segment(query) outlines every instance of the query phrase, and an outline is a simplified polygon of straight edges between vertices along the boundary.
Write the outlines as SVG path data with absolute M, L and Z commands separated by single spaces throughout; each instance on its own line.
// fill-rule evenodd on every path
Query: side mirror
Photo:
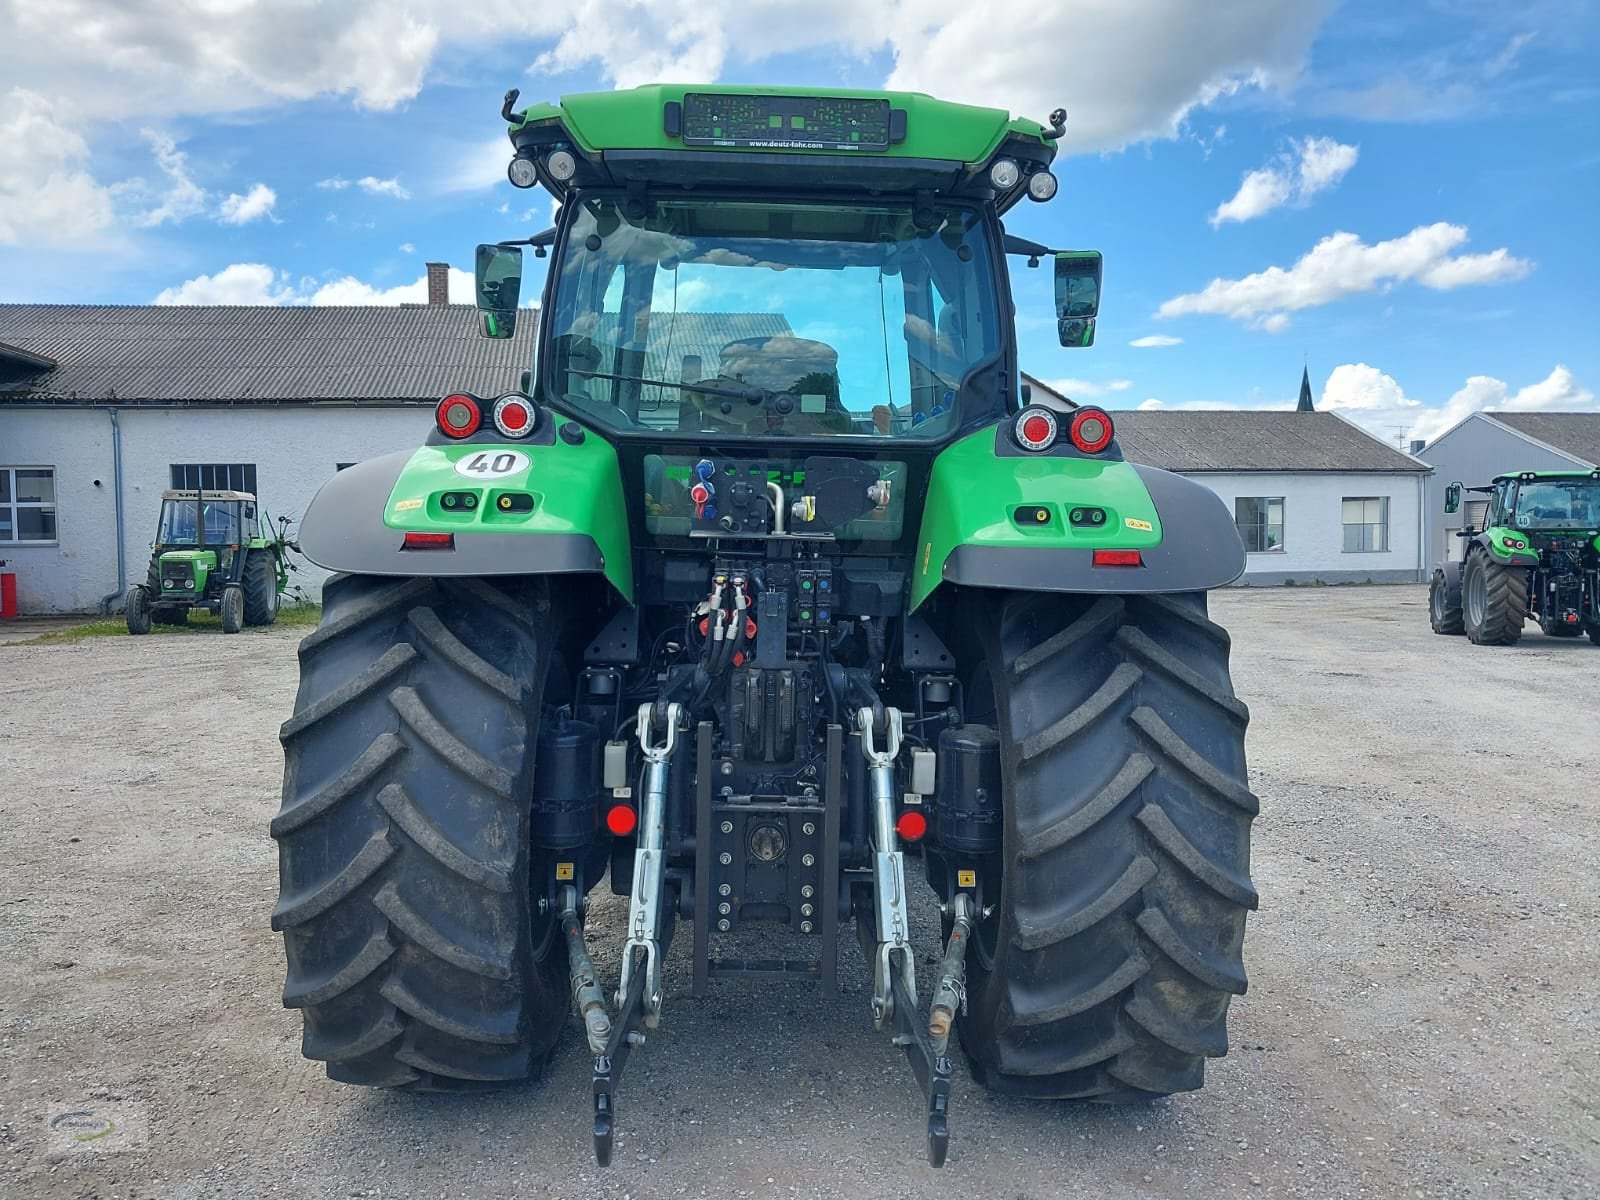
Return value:
M 1056 253 L 1055 270 L 1056 313 L 1060 345 L 1067 347 L 1085 347 L 1093 345 L 1102 277 L 1102 255 L 1097 251 L 1065 251 Z
M 509 339 L 514 335 L 518 309 L 522 268 L 522 253 L 520 247 L 510 247 L 491 244 L 482 244 L 477 247 L 475 260 L 476 302 L 482 317 L 482 334 L 492 339 Z
M 1459 510 L 1462 490 L 1462 485 L 1458 482 L 1448 485 L 1445 491 L 1445 513 L 1454 514 Z

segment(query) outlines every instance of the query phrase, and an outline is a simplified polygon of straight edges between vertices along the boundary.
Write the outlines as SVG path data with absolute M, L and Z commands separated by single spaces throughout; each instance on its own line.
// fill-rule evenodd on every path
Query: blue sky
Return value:
M 682 0 L 556 0 L 532 9 L 503 0 L 272 4 L 253 0 L 0 0 L 0 302 L 371 303 L 418 299 L 425 260 L 469 266 L 472 244 L 544 226 L 549 197 L 509 187 L 498 97 L 513 84 L 529 99 L 669 78 L 912 88 L 1039 117 L 1060 103 L 1071 113 L 1057 200 L 1018 208 L 1010 228 L 1051 245 L 1100 248 L 1106 255 L 1106 292 L 1097 348 L 1070 352 L 1053 344 L 1048 273 L 1014 269 L 1025 368 L 1081 399 L 1113 405 L 1256 407 L 1292 403 L 1304 362 L 1322 401 L 1390 440 L 1436 434 L 1477 407 L 1593 408 L 1600 381 L 1600 231 L 1600 24 L 1594 0 L 1370 2 L 1366 0 L 1060 0 L 1052 6 L 936 0 L 817 0 L 802 6 L 751 0 L 732 11 Z

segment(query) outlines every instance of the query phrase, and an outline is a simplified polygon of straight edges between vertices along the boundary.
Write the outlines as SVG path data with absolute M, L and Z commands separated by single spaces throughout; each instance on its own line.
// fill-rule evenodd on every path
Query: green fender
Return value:
M 1231 583 L 1243 573 L 1246 555 L 1230 513 L 1214 492 L 1181 476 L 1114 458 L 1075 455 L 1066 448 L 1035 455 L 1014 448 L 1003 430 L 990 427 L 951 445 L 934 462 L 912 576 L 910 602 L 913 612 L 943 583 L 1007 589 L 1086 593 L 1145 593 L 1207 590 Z M 1139 551 L 1139 566 L 1095 565 L 1095 550 Z M 1072 524 L 1073 510 L 1100 509 L 1105 520 L 1094 524 Z
M 612 444 L 547 411 L 544 419 L 553 422 L 543 438 L 435 444 L 361 463 L 333 476 L 315 496 L 301 524 L 298 542 L 307 559 L 327 569 L 352 573 L 405 576 L 485 576 L 592 572 L 603 574 L 624 600 L 633 599 L 632 553 L 617 457 Z M 406 533 L 454 535 L 448 545 L 427 549 L 406 548 Z M 566 436 L 553 436 L 568 423 L 576 432 Z

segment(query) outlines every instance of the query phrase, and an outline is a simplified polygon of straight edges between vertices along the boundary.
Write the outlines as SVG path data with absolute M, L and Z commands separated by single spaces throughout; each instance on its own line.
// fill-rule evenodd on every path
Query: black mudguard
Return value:
M 967 586 L 1080 593 L 1168 593 L 1212 590 L 1234 582 L 1245 572 L 1246 554 L 1232 516 L 1215 492 L 1180 475 L 1133 463 L 1154 502 L 1161 522 L 1162 540 L 1158 547 L 1144 550 L 1142 567 L 1095 567 L 1090 549 L 959 546 L 948 555 L 943 572 L 944 581 Z
M 397 481 L 414 451 L 402 451 L 354 465 L 336 474 L 318 491 L 301 522 L 298 538 L 300 549 L 313 563 L 332 571 L 383 576 L 479 576 L 603 572 L 604 560 L 596 541 L 586 534 L 456 533 L 453 551 L 404 550 L 403 533 L 384 524 L 383 515 Z

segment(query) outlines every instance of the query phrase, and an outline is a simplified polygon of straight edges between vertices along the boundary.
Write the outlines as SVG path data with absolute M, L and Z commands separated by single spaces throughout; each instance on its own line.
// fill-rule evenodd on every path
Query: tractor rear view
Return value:
M 1465 634 L 1477 645 L 1511 645 L 1519 641 L 1525 621 L 1531 617 L 1547 636 L 1565 638 L 1587 635 L 1600 645 L 1600 471 L 1588 472 L 1525 472 L 1497 476 L 1490 485 L 1465 489 L 1482 499 L 1468 499 L 1464 524 L 1450 557 L 1435 569 L 1430 590 L 1430 623 L 1437 634 Z M 1461 511 L 1463 486 L 1455 482 L 1446 490 L 1446 512 Z
M 537 319 L 539 354 L 518 391 L 443 396 L 425 446 L 344 470 L 324 487 L 301 524 L 303 552 L 332 570 L 321 627 L 302 643 L 300 695 L 282 731 L 286 769 L 278 839 L 288 1004 L 304 1014 L 303 1052 L 345 1083 L 450 1090 L 529 1078 L 576 1025 L 594 1060 L 585 1108 L 599 1162 L 610 1161 L 623 1070 L 649 1029 L 671 1018 L 663 965 L 671 941 L 697 996 L 738 977 L 837 992 L 840 941 L 856 936 L 871 970 L 869 1017 L 905 1057 L 923 1097 L 928 1158 L 945 1161 L 956 1034 L 977 1082 L 1007 1096 L 1125 1102 L 1201 1087 L 1206 1060 L 1226 1053 L 1228 1002 L 1243 991 L 1252 796 L 1243 755 L 1247 712 L 1229 683 L 1229 635 L 1207 616 L 1206 592 L 1238 577 L 1245 557 L 1230 514 L 1206 488 L 1123 458 L 1109 413 L 1032 405 L 1020 384 L 1007 261 L 1053 264 L 1060 343 L 1093 344 L 1101 256 L 1008 236 L 999 218 L 1015 204 L 1050 201 L 1061 113 L 1045 125 L 913 94 L 658 86 L 516 108 L 507 95 L 514 185 L 546 187 L 561 203 L 553 230 L 478 250 L 479 306 L 490 338 Z M 604 883 L 627 904 L 621 955 L 588 944 L 590 893 Z M 930 959 L 912 941 L 913 905 L 938 904 L 942 944 Z M 550 263 L 537 313 L 521 307 L 525 246 Z

